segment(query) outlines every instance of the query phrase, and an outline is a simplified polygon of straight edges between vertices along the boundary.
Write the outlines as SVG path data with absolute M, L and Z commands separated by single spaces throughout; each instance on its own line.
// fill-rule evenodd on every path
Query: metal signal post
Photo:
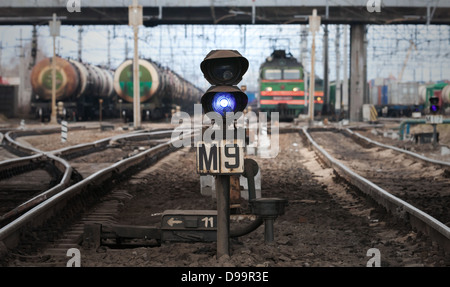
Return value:
M 197 143 L 197 171 L 201 174 L 212 174 L 216 176 L 215 183 L 217 194 L 217 259 L 225 255 L 230 255 L 229 241 L 230 233 L 230 174 L 243 174 L 243 144 L 233 130 L 233 139 L 226 139 L 228 125 L 234 130 L 234 113 L 241 113 L 246 108 L 248 101 L 247 95 L 236 86 L 241 80 L 248 68 L 248 60 L 235 50 L 212 50 L 205 58 L 201 65 L 201 69 L 207 81 L 212 85 L 202 97 L 201 101 L 203 109 L 207 116 L 222 120 L 222 130 L 219 130 L 219 136 L 223 139 L 215 139 L 210 142 L 204 141 Z

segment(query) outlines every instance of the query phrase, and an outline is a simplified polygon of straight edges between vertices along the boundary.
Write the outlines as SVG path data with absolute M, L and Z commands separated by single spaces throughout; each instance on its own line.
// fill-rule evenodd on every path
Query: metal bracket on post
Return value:
M 255 181 L 254 178 L 257 175 L 259 168 L 258 164 L 252 159 L 245 159 L 244 162 L 244 171 L 243 176 L 247 178 L 248 182 L 249 201 L 255 199 L 256 197 Z
M 250 201 L 252 209 L 252 213 L 263 218 L 265 225 L 265 242 L 269 243 L 274 241 L 274 221 L 279 215 L 283 215 L 286 205 L 287 207 L 288 202 L 286 199 L 280 198 L 261 198 Z

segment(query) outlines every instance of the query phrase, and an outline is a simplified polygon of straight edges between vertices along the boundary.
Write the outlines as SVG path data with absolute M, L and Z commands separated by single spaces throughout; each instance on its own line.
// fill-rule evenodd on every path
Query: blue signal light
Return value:
M 440 107 L 439 106 L 439 98 L 435 97 L 431 97 L 429 100 L 430 104 L 430 112 L 434 114 L 438 113 Z
M 236 107 L 236 101 L 235 97 L 231 94 L 226 92 L 221 92 L 215 94 L 212 101 L 212 109 L 216 112 L 223 116 L 225 116 L 227 112 L 234 112 Z

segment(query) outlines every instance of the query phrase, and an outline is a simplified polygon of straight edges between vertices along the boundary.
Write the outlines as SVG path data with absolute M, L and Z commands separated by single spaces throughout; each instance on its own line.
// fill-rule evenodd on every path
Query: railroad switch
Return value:
M 213 242 L 217 240 L 217 210 L 167 210 L 162 213 L 160 226 L 140 226 L 105 224 L 95 223 L 86 224 L 84 228 L 83 245 L 84 249 L 97 249 L 100 245 L 115 246 L 124 246 L 133 245 L 158 246 L 163 242 Z M 249 233 L 259 227 L 263 220 L 265 224 L 265 242 L 268 243 L 274 241 L 274 220 L 280 215 L 284 214 L 284 210 L 287 203 L 287 199 L 277 198 L 258 198 L 250 201 L 253 213 L 259 217 L 256 221 L 260 224 L 253 224 L 240 230 L 235 232 L 231 231 L 232 237 L 238 237 Z
M 161 242 L 212 242 L 217 240 L 217 211 L 213 210 L 167 210 L 162 214 L 160 226 L 141 226 L 105 224 L 95 223 L 86 224 L 84 228 L 84 234 L 83 247 L 87 249 L 96 249 L 101 245 L 160 245 Z
M 87 249 L 96 249 L 101 245 L 159 245 L 163 242 L 209 242 L 218 241 L 218 214 L 217 210 L 167 210 L 162 213 L 160 226 L 138 226 L 116 225 L 104 225 L 96 223 L 85 225 L 83 246 Z M 255 191 L 254 177 L 258 172 L 259 168 L 257 162 L 251 159 L 245 159 L 244 176 L 248 179 L 249 193 L 249 201 L 253 214 L 258 217 L 255 221 L 247 226 L 241 227 L 236 230 L 231 230 L 229 237 L 238 237 L 252 232 L 264 222 L 265 226 L 265 242 L 269 243 L 274 241 L 274 222 L 277 217 L 283 214 L 288 203 L 287 199 L 279 198 L 256 198 Z

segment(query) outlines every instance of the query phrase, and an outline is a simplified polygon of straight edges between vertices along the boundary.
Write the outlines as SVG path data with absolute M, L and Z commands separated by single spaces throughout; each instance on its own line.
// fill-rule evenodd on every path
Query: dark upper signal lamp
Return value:
M 247 95 L 236 86 L 242 79 L 249 66 L 248 60 L 235 50 L 213 50 L 205 57 L 200 66 L 206 80 L 213 86 L 206 91 L 201 100 L 202 106 L 205 113 L 213 111 L 219 113 L 222 117 L 226 117 L 226 113 L 230 112 L 234 113 L 241 112 L 246 108 L 248 101 Z

